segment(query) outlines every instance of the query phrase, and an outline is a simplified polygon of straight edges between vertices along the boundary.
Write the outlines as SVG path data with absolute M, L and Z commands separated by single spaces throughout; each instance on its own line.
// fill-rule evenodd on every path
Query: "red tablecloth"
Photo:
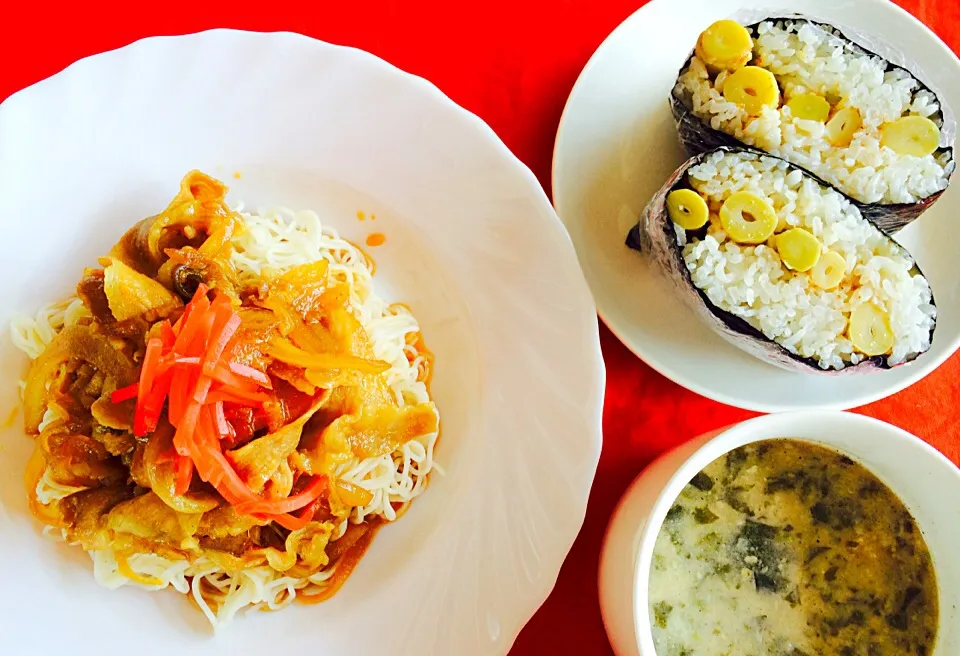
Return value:
M 5 3 L 0 22 L 0 99 L 56 72 L 81 57 L 118 47 L 145 36 L 189 33 L 219 26 L 263 31 L 288 30 L 368 50 L 402 68 L 431 80 L 455 101 L 482 117 L 535 173 L 549 192 L 552 145 L 565 100 L 583 65 L 609 32 L 642 4 L 644 0 L 491 0 L 463 4 L 447 0 L 283 3 L 257 3 L 250 6 L 219 0 L 130 4 L 74 3 L 63 9 L 42 2 Z M 600 654 L 609 652 L 598 608 L 596 574 L 600 545 L 608 517 L 622 492 L 641 468 L 663 450 L 707 430 L 747 418 L 751 413 L 726 407 L 682 389 L 649 369 L 602 327 L 601 338 L 609 376 L 604 421 L 604 447 L 584 527 L 565 564 L 553 594 L 520 634 L 513 654 Z M 960 356 L 956 356 L 928 378 L 892 398 L 858 410 L 903 427 L 927 440 L 960 464 Z M 937 32 L 956 51 L 960 51 L 960 4 L 955 0 L 897 0 Z

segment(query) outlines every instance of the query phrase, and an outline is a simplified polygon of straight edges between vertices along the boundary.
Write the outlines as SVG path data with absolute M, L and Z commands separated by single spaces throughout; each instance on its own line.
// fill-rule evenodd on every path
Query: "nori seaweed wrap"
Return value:
M 909 362 L 930 348 L 937 316 L 930 286 L 907 251 L 865 218 L 851 201 L 801 169 L 781 159 L 748 149 L 724 147 L 695 156 L 682 165 L 653 197 L 627 238 L 627 245 L 643 252 L 677 293 L 718 334 L 741 349 L 769 363 L 793 370 L 831 374 L 878 371 Z
M 853 199 L 863 216 L 891 235 L 913 220 L 940 197 L 956 167 L 954 156 L 955 118 L 940 96 L 898 52 L 868 36 L 801 16 L 769 17 L 757 12 L 742 13 L 739 20 L 718 21 L 705 30 L 681 70 L 669 101 L 683 146 L 692 155 L 723 146 L 751 146 L 787 160 Z

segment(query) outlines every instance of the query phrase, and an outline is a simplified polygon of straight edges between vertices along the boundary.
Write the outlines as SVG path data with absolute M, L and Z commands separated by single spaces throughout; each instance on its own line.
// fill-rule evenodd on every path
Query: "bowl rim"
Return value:
M 641 654 L 655 654 L 649 615 L 649 588 L 647 580 L 655 544 L 670 506 L 693 476 L 714 460 L 744 445 L 772 439 L 781 439 L 799 424 L 810 427 L 830 426 L 832 431 L 842 431 L 844 427 L 867 427 L 876 430 L 878 441 L 900 442 L 915 450 L 931 462 L 935 462 L 952 470 L 957 489 L 960 494 L 960 468 L 934 447 L 908 431 L 878 419 L 846 411 L 820 410 L 816 411 L 797 411 L 764 415 L 722 428 L 697 448 L 675 471 L 661 490 L 652 507 L 638 543 L 636 565 L 633 574 L 633 612 L 635 639 Z M 836 446 L 828 440 L 800 437 L 795 439 L 816 442 L 835 451 L 846 453 L 845 449 Z

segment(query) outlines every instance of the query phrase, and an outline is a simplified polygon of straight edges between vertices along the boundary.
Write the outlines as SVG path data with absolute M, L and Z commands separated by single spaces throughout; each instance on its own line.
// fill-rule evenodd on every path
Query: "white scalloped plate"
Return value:
M 522 625 L 548 595 L 582 521 L 600 450 L 604 376 L 593 304 L 567 235 L 535 178 L 478 118 L 461 109 L 430 84 L 359 50 L 333 46 L 293 34 L 259 34 L 220 30 L 182 37 L 150 39 L 88 59 L 8 99 L 0 108 L 0 273 L 7 282 L 0 290 L 0 322 L 70 292 L 83 270 L 133 222 L 165 206 L 185 171 L 197 167 L 228 181 L 232 201 L 317 209 L 326 222 L 359 242 L 372 229 L 387 235 L 387 244 L 373 250 L 382 294 L 411 306 L 437 359 L 432 389 L 444 422 L 437 458 L 446 471 L 397 523 L 384 529 L 341 592 L 327 603 L 243 616 L 213 638 L 201 614 L 176 593 L 101 589 L 93 580 L 89 559 L 77 550 L 45 541 L 27 511 L 20 480 L 31 444 L 15 425 L 0 437 L 0 640 L 19 654 L 113 653 L 125 645 L 139 654 L 288 653 L 339 654 L 506 653 Z M 16 403 L 16 377 L 25 365 L 4 333 L 0 347 L 2 415 Z M 358 210 L 378 219 L 358 222 Z
M 741 11 L 743 7 L 810 15 L 879 37 L 912 58 L 955 111 L 960 105 L 960 62 L 947 46 L 920 22 L 888 0 L 766 0 L 755 4 L 739 0 L 653 0 L 625 20 L 599 47 L 581 73 L 565 107 L 556 140 L 553 162 L 553 199 L 559 215 L 569 231 L 602 319 L 627 347 L 660 373 L 699 394 L 734 406 L 766 412 L 806 409 L 847 409 L 876 401 L 911 385 L 933 371 L 960 347 L 960 266 L 956 209 L 960 193 L 958 176 L 934 207 L 896 236 L 914 256 L 931 284 L 939 312 L 932 348 L 910 365 L 867 375 L 828 376 L 793 372 L 773 367 L 725 342 L 683 305 L 640 254 L 625 247 L 625 237 L 647 202 L 684 159 L 667 99 L 680 69 L 701 31 L 713 21 Z

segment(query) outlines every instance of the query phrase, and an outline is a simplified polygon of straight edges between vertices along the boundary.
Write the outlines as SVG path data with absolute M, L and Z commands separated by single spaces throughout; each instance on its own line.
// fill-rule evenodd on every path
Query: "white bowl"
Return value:
M 635 225 L 644 206 L 684 158 L 667 100 L 681 67 L 701 31 L 715 20 L 732 14 L 748 5 L 788 13 L 803 13 L 878 36 L 916 60 L 950 107 L 960 108 L 960 60 L 924 25 L 888 0 L 765 0 L 761 4 L 734 0 L 652 0 L 622 23 L 601 45 L 584 68 L 566 104 L 556 140 L 553 162 L 553 199 L 559 215 L 571 235 L 602 319 L 627 347 L 657 371 L 686 388 L 723 403 L 766 413 L 802 409 L 849 409 L 873 402 L 908 387 L 934 370 L 960 347 L 960 261 L 957 257 L 956 205 L 960 199 L 959 176 L 935 205 L 895 237 L 913 254 L 932 287 L 938 306 L 938 322 L 931 349 L 910 365 L 867 375 L 829 376 L 791 372 L 768 364 L 732 346 L 696 318 L 649 265 L 643 255 L 624 246 L 627 231 Z
M 507 652 L 519 629 L 548 595 L 581 524 L 600 451 L 604 375 L 593 303 L 567 235 L 537 181 L 480 119 L 458 107 L 433 86 L 357 49 L 338 47 L 290 33 L 264 34 L 220 30 L 182 37 L 150 39 L 88 59 L 6 100 L 0 108 L 0 272 L 8 283 L 0 287 L 0 326 L 16 311 L 29 312 L 72 291 L 83 272 L 136 221 L 164 208 L 187 170 L 198 168 L 226 180 L 232 201 L 315 209 L 326 223 L 358 243 L 372 230 L 387 234 L 387 244 L 370 251 L 378 265 L 376 284 L 384 297 L 411 305 L 436 360 L 432 390 L 441 414 L 442 433 L 436 456 L 444 470 L 398 522 L 383 529 L 345 587 L 328 603 L 244 615 L 213 638 L 202 615 L 177 593 L 100 589 L 83 552 L 44 540 L 28 513 L 21 480 L 31 443 L 17 426 L 0 433 L 0 632 L 3 654 L 116 653 L 119 645 L 135 645 L 139 654 L 209 655 L 215 653 L 408 654 L 497 654 Z M 17 401 L 17 375 L 26 364 L 4 331 L 0 344 L 0 403 L 4 418 Z M 358 210 L 378 218 L 358 221 Z
M 919 525 L 930 551 L 938 581 L 940 614 L 939 634 L 933 656 L 954 656 L 960 652 L 960 560 L 956 557 L 960 536 L 960 470 L 938 451 L 915 436 L 883 422 L 851 413 L 823 411 L 762 416 L 694 439 L 659 457 L 633 481 L 613 514 L 604 541 L 599 570 L 600 601 L 604 624 L 614 651 L 621 656 L 656 656 L 649 619 L 648 578 L 655 542 L 666 515 L 682 488 L 706 465 L 735 448 L 764 439 L 791 438 L 811 440 L 849 455 L 879 477 L 900 497 Z

